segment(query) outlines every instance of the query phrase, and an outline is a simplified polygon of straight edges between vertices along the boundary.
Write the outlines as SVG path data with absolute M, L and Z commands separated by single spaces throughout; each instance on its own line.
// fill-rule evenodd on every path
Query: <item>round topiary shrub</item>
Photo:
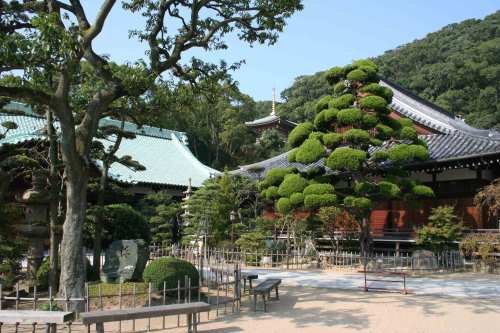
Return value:
M 329 125 L 334 121 L 336 120 L 337 115 L 339 111 L 338 109 L 330 107 L 324 111 L 324 120 L 327 125 Z
M 395 162 L 401 163 L 413 161 L 418 160 L 422 161 L 428 159 L 429 155 L 426 147 L 419 145 L 415 145 L 399 144 L 389 149 L 389 159 Z
M 302 192 L 307 185 L 307 180 L 297 174 L 290 174 L 285 177 L 284 180 L 279 187 L 278 194 L 283 197 L 288 197 L 292 195 L 293 193 Z
M 326 129 L 325 115 L 325 111 L 327 110 L 323 110 L 316 115 L 314 119 L 314 126 L 318 129 Z
M 337 117 L 339 124 L 344 125 L 352 125 L 357 123 L 361 121 L 363 116 L 363 112 L 361 109 L 357 108 L 349 108 L 347 109 L 343 109 L 338 112 Z
M 276 186 L 280 184 L 282 184 L 281 183 L 285 177 L 287 175 L 291 173 L 291 170 L 287 168 L 275 168 L 268 171 L 264 179 L 265 183 L 269 186 Z
M 334 150 L 328 158 L 326 162 L 326 166 L 334 170 L 347 171 L 356 171 L 360 169 L 367 158 L 367 154 L 365 151 L 351 148 L 349 147 L 341 147 Z
M 297 149 L 294 149 L 290 151 L 289 152 L 287 156 L 287 158 L 288 162 L 292 163 L 296 162 L 296 153 Z
M 382 124 L 379 124 L 375 127 L 377 132 L 377 137 L 383 140 L 384 140 L 388 139 L 392 137 L 394 133 L 394 130 L 390 127 L 386 125 Z
M 278 187 L 274 186 L 271 186 L 265 190 L 265 197 L 267 200 L 271 200 L 275 199 L 279 197 L 278 191 Z
M 354 61 L 352 64 L 353 68 L 367 67 L 371 67 L 373 70 L 377 71 L 378 67 L 372 60 L 366 59 L 361 59 Z
M 346 207 L 354 209 L 362 213 L 365 213 L 370 211 L 372 207 L 372 202 L 369 198 L 361 197 L 348 196 L 344 198 L 344 204 Z
M 293 207 L 290 199 L 288 198 L 280 198 L 276 203 L 276 208 L 278 212 L 282 214 L 286 214 L 290 212 L 291 211 Z
M 334 194 L 309 194 L 311 195 L 306 195 L 304 199 L 304 205 L 306 209 L 313 210 L 319 209 L 321 207 L 334 205 L 336 201 L 336 195 Z
M 379 193 L 382 197 L 390 199 L 392 199 L 396 198 L 400 195 L 401 191 L 398 185 L 388 181 L 380 181 L 378 184 Z
M 291 131 L 288 137 L 288 142 L 291 147 L 297 147 L 301 145 L 303 141 L 305 141 L 308 137 L 310 133 L 314 130 L 314 125 L 309 122 L 305 122 L 300 124 Z
M 329 148 L 334 148 L 336 147 L 342 142 L 343 138 L 342 134 L 336 133 L 328 133 L 324 135 L 322 139 L 325 146 Z
M 328 70 L 325 74 L 325 78 L 330 85 L 332 85 L 344 78 L 345 72 L 344 73 L 344 68 L 340 67 L 332 67 L 332 68 Z
M 304 141 L 300 147 L 297 150 L 295 157 L 297 162 L 304 164 L 309 164 L 315 162 L 321 158 L 325 154 L 325 150 L 321 142 L 317 139 L 312 138 Z
M 373 128 L 378 124 L 379 120 L 377 116 L 370 114 L 365 114 L 364 116 L 363 114 L 362 123 L 364 128 L 369 129 Z
M 316 111 L 319 112 L 323 110 L 328 108 L 329 102 L 331 101 L 332 97 L 330 96 L 325 96 L 321 98 L 316 102 Z
M 360 101 L 360 106 L 363 108 L 378 111 L 385 111 L 387 107 L 387 102 L 383 97 L 375 96 L 365 96 L 367 97 L 363 97 Z
M 356 69 L 351 71 L 346 75 L 347 80 L 354 82 L 363 82 L 367 80 L 369 76 L 366 72 L 360 69 Z
M 434 193 L 432 189 L 432 188 L 429 187 L 424 185 L 417 185 L 412 188 L 412 193 L 417 196 L 422 197 L 434 197 Z
M 397 120 L 401 127 L 413 127 L 413 125 L 414 125 L 412 120 L 408 118 L 400 118 Z
M 393 96 L 393 92 L 390 88 L 384 87 L 376 83 L 371 83 L 364 86 L 360 89 L 360 92 L 368 93 L 382 97 L 389 103 L 392 101 Z
M 334 193 L 334 186 L 330 184 L 319 183 L 317 184 L 313 184 L 309 185 L 304 189 L 303 194 L 307 196 L 307 195 L 316 194 L 320 195 L 321 194 L 330 194 Z
M 321 141 L 322 141 L 322 138 L 324 134 L 325 133 L 316 131 L 310 134 L 308 139 L 315 139 Z
M 178 287 L 178 281 L 181 281 L 181 285 L 184 286 L 185 276 L 191 279 L 191 286 L 198 286 L 199 280 L 199 275 L 197 269 L 190 262 L 175 258 L 169 257 L 154 260 L 148 265 L 146 267 L 143 273 L 143 278 L 144 282 L 151 283 L 156 290 L 163 290 L 164 282 L 166 289 L 173 289 Z
M 388 151 L 384 149 L 376 151 L 373 155 L 373 158 L 378 162 L 387 160 L 389 156 Z
M 344 138 L 344 139 L 349 142 L 355 144 L 365 144 L 369 143 L 370 139 L 370 136 L 368 132 L 364 130 L 360 129 L 351 129 L 342 134 Z
M 348 108 L 353 104 L 355 100 L 355 96 L 351 94 L 344 94 L 339 97 L 331 99 L 329 103 L 329 108 L 336 109 L 341 110 L 339 109 L 344 109 Z
M 404 140 L 416 141 L 418 139 L 418 135 L 416 129 L 413 127 L 403 127 L 400 132 L 400 138 Z
M 341 81 L 341 82 L 336 83 L 334 87 L 334 93 L 338 95 L 344 93 L 347 87 L 345 83 Z
M 304 201 L 304 194 L 302 193 L 293 193 L 290 197 L 290 202 L 292 206 L 296 207 L 302 205 Z

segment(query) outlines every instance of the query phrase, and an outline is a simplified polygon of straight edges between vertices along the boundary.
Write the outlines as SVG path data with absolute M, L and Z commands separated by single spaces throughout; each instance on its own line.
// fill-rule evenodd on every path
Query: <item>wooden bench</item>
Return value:
M 65 324 L 74 320 L 74 312 L 46 311 L 11 310 L 0 310 L 0 332 L 3 324 L 12 324 L 16 325 L 16 333 L 18 325 L 33 325 L 33 331 L 34 333 L 38 324 L 46 325 L 46 332 L 55 332 L 58 324 Z
M 248 280 L 249 287 L 249 291 L 252 290 L 252 281 L 258 279 L 258 275 L 259 274 L 242 272 L 241 274 L 241 278 L 243 281 L 243 293 L 245 293 L 247 288 L 246 289 L 247 282 Z
M 278 288 L 281 283 L 281 279 L 266 279 L 251 290 L 251 294 L 253 294 L 254 298 L 254 311 L 257 311 L 257 296 L 262 295 L 264 306 L 264 312 L 267 312 L 267 302 L 270 298 L 271 289 L 275 289 L 276 297 L 279 301 L 279 293 Z
M 158 317 L 185 314 L 187 315 L 187 320 L 188 332 L 197 333 L 197 318 L 196 314 L 210 310 L 210 304 L 203 302 L 194 302 L 192 303 L 175 304 L 138 308 L 125 309 L 119 310 L 111 310 L 81 313 L 80 316 L 83 324 L 89 327 L 92 324 L 96 324 L 96 333 L 104 333 L 104 322 L 110 322 Z

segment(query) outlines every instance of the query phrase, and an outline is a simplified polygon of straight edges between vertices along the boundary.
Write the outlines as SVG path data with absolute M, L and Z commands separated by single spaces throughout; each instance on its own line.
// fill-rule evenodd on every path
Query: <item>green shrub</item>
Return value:
M 265 190 L 265 198 L 268 200 L 273 200 L 279 197 L 278 188 L 277 186 L 271 186 Z
M 382 97 L 389 103 L 392 101 L 393 96 L 393 92 L 390 88 L 384 87 L 376 83 L 371 83 L 364 86 L 360 89 L 360 92 L 363 92 L 368 93 Z
M 380 181 L 378 184 L 379 194 L 385 198 L 392 199 L 396 198 L 400 195 L 401 191 L 398 185 L 388 181 Z
M 336 170 L 344 171 L 356 171 L 360 169 L 367 158 L 367 154 L 365 151 L 351 148 L 347 147 L 341 147 L 335 149 L 327 159 L 326 164 L 329 168 Z
M 400 132 L 400 138 L 404 140 L 408 140 L 415 141 L 417 140 L 418 136 L 416 129 L 413 127 L 403 127 Z
M 246 251 L 250 251 L 255 252 L 260 250 L 264 250 L 266 247 L 266 241 L 265 243 L 266 235 L 259 231 L 252 231 L 254 232 L 249 232 L 242 234 L 240 238 L 234 244 L 240 249 Z
M 378 78 L 377 73 L 377 69 L 373 67 L 369 66 L 361 66 L 357 68 L 360 70 L 361 70 L 367 74 L 367 78 L 364 81 L 365 83 L 370 82 L 375 82 L 379 81 Z
M 374 70 L 376 71 L 378 70 L 378 66 L 372 60 L 366 59 L 360 59 L 353 62 L 352 65 L 354 68 L 365 67 L 370 67 Z
M 290 202 L 292 206 L 297 207 L 302 205 L 304 201 L 304 194 L 302 193 L 293 193 L 290 197 Z
M 300 124 L 291 131 L 288 137 L 288 142 L 291 147 L 298 147 L 303 141 L 307 139 L 310 133 L 314 130 L 314 125 L 309 122 L 305 122 Z
M 325 96 L 321 98 L 316 102 L 316 111 L 319 112 L 325 109 L 327 109 L 332 98 L 331 96 Z
M 276 168 L 269 170 L 266 175 L 264 180 L 268 186 L 276 186 L 282 183 L 282 182 L 286 175 L 290 174 L 291 170 L 288 168 Z
M 349 81 L 356 82 L 363 82 L 367 80 L 369 76 L 365 71 L 358 69 L 356 69 L 349 72 L 346 77 Z
M 343 94 L 347 87 L 343 81 L 336 83 L 334 87 L 334 93 L 338 95 Z
M 363 127 L 369 129 L 373 128 L 378 124 L 379 120 L 377 116 L 370 114 L 364 114 L 362 120 Z
M 323 136 L 323 142 L 326 147 L 330 148 L 334 148 L 336 147 L 342 142 L 343 138 L 342 134 L 334 133 L 328 133 Z
M 310 139 L 322 141 L 322 138 L 324 134 L 323 132 L 315 131 L 316 132 L 312 132 L 309 136 L 308 139 Z
M 390 127 L 386 125 L 382 124 L 379 124 L 375 127 L 377 131 L 377 137 L 383 140 L 386 140 L 392 137 L 394 133 L 394 130 Z
M 279 187 L 278 194 L 283 197 L 288 197 L 294 193 L 298 192 L 302 192 L 307 185 L 307 180 L 297 174 L 290 174 L 285 177 L 284 180 Z
M 303 194 L 307 196 L 307 195 L 316 194 L 320 195 L 321 194 L 330 194 L 334 193 L 334 186 L 330 184 L 324 184 L 318 183 L 320 184 L 313 184 L 309 185 L 304 189 Z
M 355 144 L 365 144 L 369 143 L 370 139 L 370 136 L 368 132 L 364 130 L 360 129 L 351 129 L 342 134 L 344 138 L 344 139 L 349 142 Z
M 370 145 L 375 146 L 381 146 L 383 143 L 383 141 L 377 138 L 371 137 L 370 140 Z
M 314 162 L 318 160 L 325 154 L 325 150 L 321 142 L 317 139 L 312 138 L 304 141 L 300 147 L 298 148 L 295 156 L 297 162 L 305 164 L 309 164 Z
M 338 109 L 334 108 L 328 108 L 328 109 L 324 111 L 324 120 L 327 125 L 329 125 L 336 120 L 337 115 L 339 111 Z
M 325 119 L 325 114 L 326 110 L 323 110 L 316 115 L 314 119 L 314 126 L 318 129 L 326 129 L 327 127 L 327 125 Z
M 336 200 L 336 195 L 334 194 L 310 194 L 305 196 L 304 201 L 304 205 L 306 209 L 311 210 L 315 210 L 321 208 L 319 207 L 331 206 L 335 204 Z
M 287 156 L 287 161 L 291 163 L 296 162 L 296 155 L 297 149 L 294 149 L 290 151 L 289 152 Z
M 423 185 L 417 185 L 412 188 L 412 193 L 417 196 L 420 197 L 434 197 L 434 191 L 430 187 Z
M 373 155 L 373 158 L 377 161 L 384 161 L 388 159 L 389 157 L 388 151 L 384 149 L 376 151 Z
M 414 125 L 412 120 L 408 118 L 400 118 L 397 120 L 401 127 L 413 127 L 413 125 Z
M 330 85 L 332 85 L 344 78 L 345 72 L 344 73 L 344 68 L 340 67 L 334 67 L 330 69 L 325 73 L 325 78 Z
M 43 303 L 38 306 L 38 310 L 41 311 L 63 311 L 63 308 L 59 306 L 56 302 L 52 302 L 52 304 L 48 302 L 47 303 Z
M 329 108 L 338 109 L 338 110 L 348 108 L 353 104 L 355 100 L 355 96 L 351 94 L 344 94 L 339 97 L 331 99 L 329 103 Z
M 362 109 L 363 108 L 378 111 L 383 111 L 387 108 L 387 104 L 386 100 L 382 97 L 370 95 L 370 96 L 363 97 L 360 101 L 360 105 Z
M 357 181 L 354 186 L 354 190 L 357 194 L 362 195 L 370 194 L 376 192 L 377 188 L 378 187 L 374 184 L 370 182 L 366 181 Z
M 344 125 L 352 125 L 357 123 L 361 121 L 363 116 L 363 112 L 361 109 L 355 108 L 346 108 L 348 109 L 343 109 L 338 112 L 337 117 L 339 124 Z
M 349 208 L 355 209 L 356 210 L 362 214 L 365 214 L 371 210 L 372 206 L 372 201 L 369 199 L 364 197 L 360 197 L 348 196 L 344 198 L 344 205 Z
M 49 286 L 50 261 L 48 256 L 41 264 L 36 273 L 37 286 L 42 290 L 47 290 Z M 88 258 L 84 258 L 85 262 L 86 274 L 86 281 L 88 282 L 100 280 L 96 269 L 94 269 L 90 262 Z M 58 285 L 60 273 L 61 268 L 60 267 L 60 261 L 58 264 L 56 275 L 56 281 Z
M 153 260 L 149 265 L 147 265 L 143 273 L 143 278 L 144 282 L 149 283 L 157 290 L 163 290 L 164 282 L 166 289 L 173 289 L 178 287 L 178 281 L 181 281 L 181 285 L 184 286 L 185 276 L 188 276 L 191 280 L 191 286 L 198 286 L 199 280 L 199 275 L 197 269 L 190 262 L 175 258 L 169 257 Z
M 286 214 L 290 212 L 291 211 L 293 207 L 290 199 L 283 197 L 285 198 L 281 198 L 277 201 L 276 206 L 277 211 L 282 214 Z
M 429 156 L 428 151 L 426 147 L 419 145 L 415 145 L 399 144 L 389 149 L 389 159 L 395 162 L 401 163 L 408 162 L 416 160 L 422 161 L 427 160 Z

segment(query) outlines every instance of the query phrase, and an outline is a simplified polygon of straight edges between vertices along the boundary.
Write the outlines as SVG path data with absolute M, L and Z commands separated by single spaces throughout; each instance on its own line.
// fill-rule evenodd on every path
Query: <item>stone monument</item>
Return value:
M 105 260 L 100 277 L 102 281 L 107 283 L 112 282 L 123 282 L 140 280 L 148 259 L 149 257 L 149 252 L 148 247 L 145 241 L 141 239 L 135 240 L 118 240 L 113 242 L 105 252 Z

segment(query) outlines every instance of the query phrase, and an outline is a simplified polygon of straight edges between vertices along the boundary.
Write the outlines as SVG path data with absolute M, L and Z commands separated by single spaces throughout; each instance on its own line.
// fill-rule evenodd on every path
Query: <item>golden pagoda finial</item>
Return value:
M 275 88 L 273 88 L 272 93 L 272 110 L 271 115 L 275 115 L 276 113 L 276 92 Z

